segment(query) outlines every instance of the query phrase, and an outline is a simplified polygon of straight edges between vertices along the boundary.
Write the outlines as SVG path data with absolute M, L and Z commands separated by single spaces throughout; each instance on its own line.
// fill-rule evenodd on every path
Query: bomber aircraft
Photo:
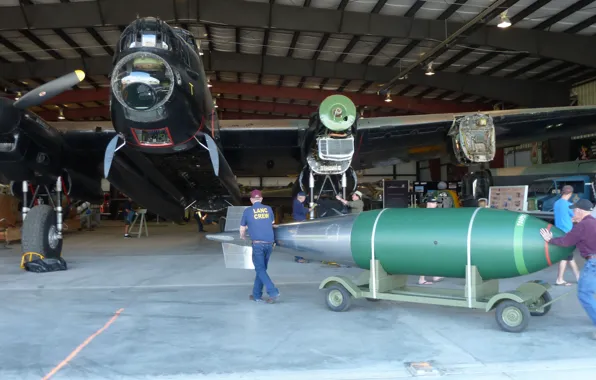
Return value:
M 299 176 L 295 191 L 306 191 L 314 203 L 315 191 L 330 185 L 339 194 L 355 191 L 357 184 L 356 170 L 405 161 L 449 157 L 454 164 L 467 165 L 492 161 L 497 148 L 557 136 L 570 136 L 590 128 L 596 117 L 596 107 L 568 107 L 369 118 L 360 118 L 352 101 L 342 95 L 333 95 L 323 100 L 318 111 L 307 120 L 218 121 L 196 38 L 187 30 L 171 26 L 159 19 L 147 17 L 134 20 L 123 32 L 115 48 L 110 93 L 110 111 L 114 131 L 58 131 L 29 109 L 69 89 L 84 79 L 85 72 L 76 71 L 42 85 L 16 100 L 0 97 L 0 177 L 10 183 L 13 194 L 22 198 L 23 209 L 22 251 L 38 253 L 46 258 L 60 258 L 62 247 L 62 196 L 91 202 L 102 200 L 101 181 L 104 177 L 115 187 L 151 211 L 175 222 L 183 221 L 186 210 L 190 209 L 212 213 L 224 212 L 228 206 L 241 205 L 241 194 L 235 174 L 250 166 L 252 153 L 267 151 L 273 167 L 276 161 L 292 162 Z M 51 194 L 49 204 L 33 204 L 40 190 Z M 266 166 L 260 175 L 268 175 Z

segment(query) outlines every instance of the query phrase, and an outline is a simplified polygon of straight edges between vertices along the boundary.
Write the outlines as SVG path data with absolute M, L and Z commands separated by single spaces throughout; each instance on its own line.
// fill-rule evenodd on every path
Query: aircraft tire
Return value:
M 32 208 L 28 213 L 23 224 L 22 235 L 22 247 L 23 253 L 33 252 L 42 255 L 46 258 L 50 258 L 59 259 L 61 255 L 63 239 L 56 239 L 57 227 L 57 217 L 56 213 L 52 207 L 48 205 L 40 205 Z

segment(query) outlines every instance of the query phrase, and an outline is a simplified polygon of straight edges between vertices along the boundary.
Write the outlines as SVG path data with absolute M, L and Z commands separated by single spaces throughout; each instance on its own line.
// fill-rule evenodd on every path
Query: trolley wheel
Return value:
M 529 308 L 524 304 L 511 300 L 503 300 L 497 305 L 495 317 L 499 327 L 505 331 L 517 333 L 524 331 L 527 327 L 529 322 L 530 314 Z
M 367 298 L 365 299 L 368 301 L 373 302 L 377 302 L 381 301 L 381 299 Z
M 534 309 L 540 306 L 550 302 L 552 301 L 552 297 L 548 291 L 545 291 L 541 297 L 539 298 L 533 303 L 529 305 L 530 310 L 530 314 L 533 316 L 544 316 L 550 311 L 552 304 L 545 307 L 544 311 L 540 312 L 536 311 L 532 311 L 532 309 Z
M 348 310 L 351 305 L 352 296 L 345 287 L 339 284 L 335 284 L 337 285 L 332 285 L 327 288 L 326 297 L 326 302 L 328 307 L 333 311 L 340 312 Z

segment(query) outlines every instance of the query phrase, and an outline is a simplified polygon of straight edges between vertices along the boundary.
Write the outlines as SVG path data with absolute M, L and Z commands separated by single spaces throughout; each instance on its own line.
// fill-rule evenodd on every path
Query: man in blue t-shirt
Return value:
M 573 193 L 573 187 L 569 185 L 565 185 L 561 191 L 561 198 L 555 202 L 553 209 L 554 213 L 554 222 L 555 226 L 567 234 L 573 227 L 572 216 L 573 218 L 573 210 L 568 207 L 572 204 L 569 200 Z M 558 275 L 555 284 L 561 286 L 570 286 L 571 284 L 565 281 L 563 277 L 568 262 L 572 269 L 578 282 L 580 273 L 579 269 L 574 259 L 573 253 L 565 259 L 559 262 L 559 266 Z
M 245 209 L 241 219 L 240 236 L 242 239 L 246 239 L 246 230 L 248 229 L 252 242 L 252 258 L 256 273 L 253 291 L 249 298 L 254 301 L 261 302 L 262 298 L 263 284 L 266 288 L 269 296 L 268 303 L 274 303 L 279 298 L 280 294 L 279 290 L 275 287 L 267 272 L 267 267 L 272 251 L 275 239 L 273 230 L 274 218 L 273 210 L 268 206 L 262 204 L 262 193 L 258 190 L 253 190 L 250 195 L 250 200 L 253 206 Z

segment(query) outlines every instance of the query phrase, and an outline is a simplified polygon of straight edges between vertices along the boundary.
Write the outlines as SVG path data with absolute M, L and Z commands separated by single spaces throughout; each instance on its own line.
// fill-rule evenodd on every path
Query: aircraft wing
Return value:
M 402 161 L 421 160 L 435 158 L 447 154 L 453 154 L 454 144 L 472 142 L 477 138 L 471 134 L 478 133 L 472 126 L 465 126 L 465 122 L 472 123 L 476 122 L 481 118 L 487 119 L 489 123 L 488 127 L 493 127 L 494 148 L 507 147 L 557 137 L 568 137 L 592 131 L 596 125 L 596 107 L 588 106 L 570 107 L 523 109 L 456 114 L 435 114 L 393 117 L 359 118 L 354 139 L 354 156 L 352 165 L 356 170 L 377 166 L 391 165 Z M 245 120 L 221 121 L 222 144 L 234 172 L 239 168 L 242 173 L 246 159 L 264 155 L 271 161 L 299 161 L 302 137 L 309 127 L 309 120 L 281 119 L 283 120 Z M 267 168 L 263 165 L 262 170 L 258 169 L 251 175 L 270 175 Z
M 64 144 L 63 155 L 65 156 L 64 165 L 65 168 L 76 168 L 92 176 L 103 178 L 103 170 L 104 154 L 107 146 L 111 139 L 116 136 L 116 132 L 112 130 L 98 132 L 81 130 L 63 131 Z
M 107 146 L 111 139 L 116 135 L 116 131 L 103 131 L 99 132 L 74 130 L 63 132 L 64 145 L 62 151 L 62 167 L 69 174 L 64 180 L 70 182 L 69 185 L 73 196 L 78 199 L 92 201 L 98 201 L 103 200 L 103 194 L 101 190 L 101 181 L 104 176 L 103 171 L 104 154 Z

